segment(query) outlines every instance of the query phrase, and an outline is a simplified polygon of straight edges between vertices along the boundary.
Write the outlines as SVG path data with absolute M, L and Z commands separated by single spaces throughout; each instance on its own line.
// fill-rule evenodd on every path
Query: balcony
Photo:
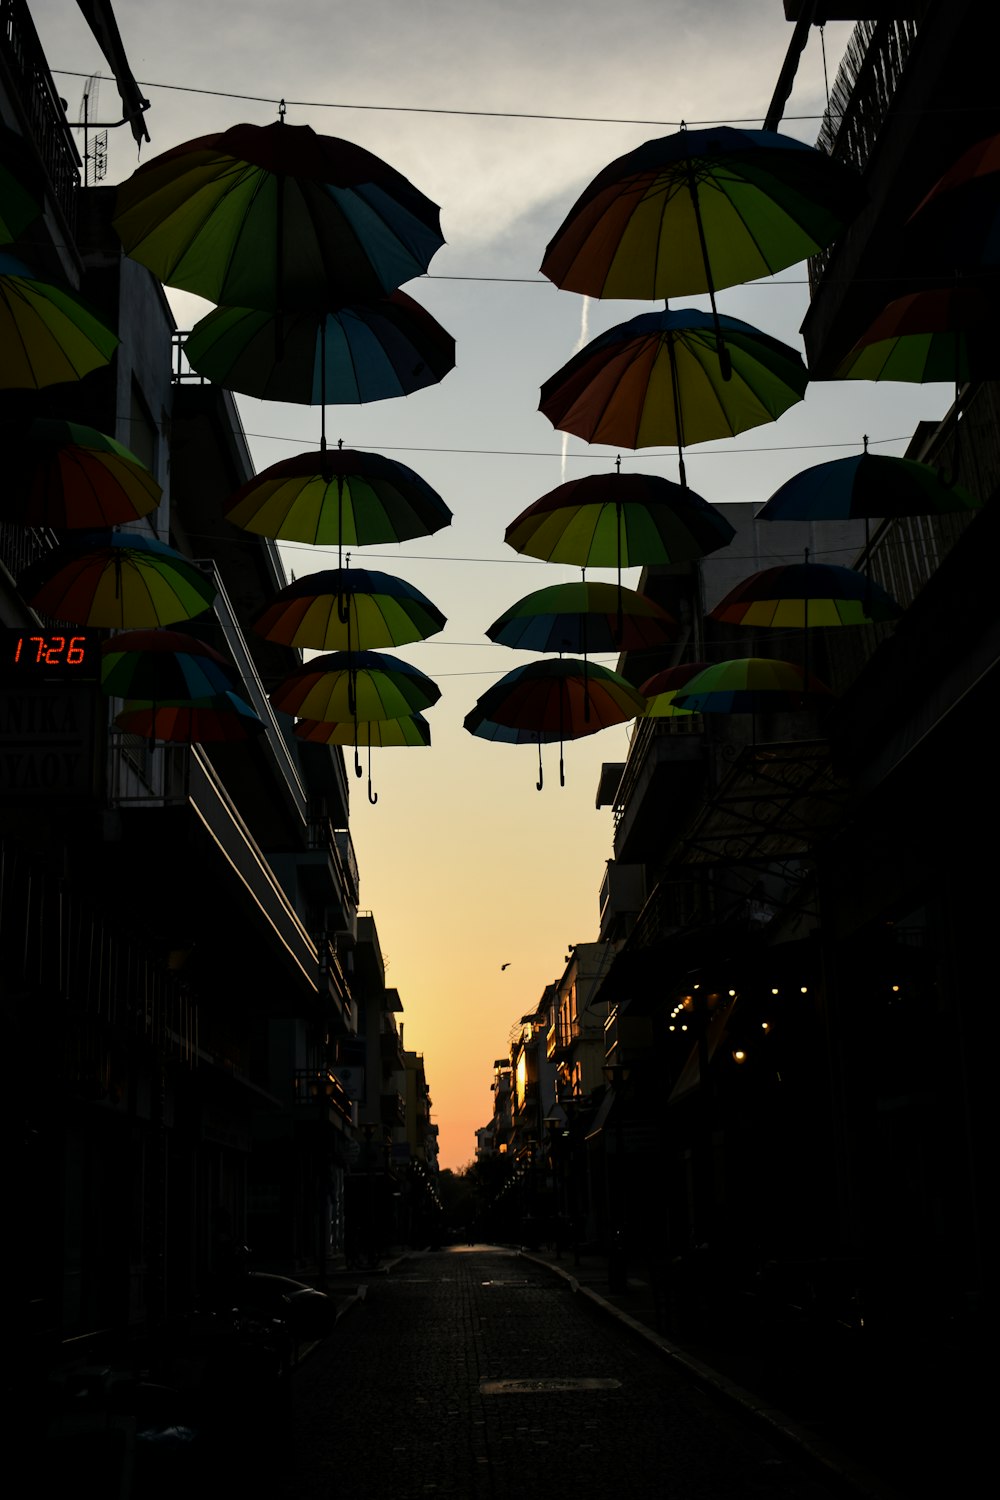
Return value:
M 203 749 L 195 745 L 181 757 L 156 755 L 149 773 L 139 773 L 114 739 L 120 753 L 112 752 L 111 805 L 119 812 L 122 848 L 116 865 L 127 880 L 141 853 L 142 869 L 158 869 L 157 898 L 166 910 L 175 904 L 180 922 L 189 924 L 192 906 L 217 911 L 229 905 L 244 940 L 230 954 L 252 967 L 260 938 L 282 970 L 296 981 L 295 990 L 316 1000 L 319 953 Z
M 406 1113 L 405 1100 L 396 1090 L 380 1094 L 380 1122 L 383 1126 L 391 1128 L 406 1125 Z
M 864 21 L 857 26 L 832 89 L 829 111 L 819 137 L 820 147 L 864 170 L 868 204 L 830 250 L 811 264 L 812 299 L 802 329 L 812 379 L 830 379 L 837 365 L 886 303 L 915 289 L 941 270 L 921 263 L 918 240 L 906 227 L 908 218 L 934 182 L 967 146 L 996 132 L 994 55 L 985 41 L 982 7 L 969 0 L 955 0 L 951 3 L 910 6 L 917 18 Z
M 56 258 L 45 256 L 47 269 L 58 269 L 61 259 L 64 272 L 66 257 L 76 259 L 72 244 L 76 226 L 80 159 L 67 125 L 66 117 L 25 0 L 0 0 L 0 74 L 12 93 L 23 132 L 38 152 L 62 222 L 64 244 L 56 248 Z
M 310 1117 L 325 1123 L 328 1118 L 331 1123 L 352 1124 L 352 1102 L 336 1075 L 326 1069 L 315 1070 L 297 1070 L 293 1076 L 294 1103 L 300 1117 L 308 1110 Z
M 672 828 L 679 824 L 702 784 L 706 765 L 700 714 L 667 719 L 640 719 L 631 744 L 628 761 L 616 796 L 614 846 L 615 860 L 622 864 L 642 863 L 651 858 L 663 845 Z

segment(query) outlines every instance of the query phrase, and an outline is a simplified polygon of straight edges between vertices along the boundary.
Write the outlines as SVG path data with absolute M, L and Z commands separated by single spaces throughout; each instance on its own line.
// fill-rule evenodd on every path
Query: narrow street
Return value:
M 564 1282 L 510 1252 L 459 1248 L 414 1256 L 368 1286 L 365 1301 L 339 1322 L 335 1333 L 294 1375 L 293 1430 L 286 1480 L 276 1491 L 281 1500 L 327 1500 L 347 1492 L 373 1500 L 442 1496 L 529 1500 L 557 1495 L 720 1500 L 740 1497 L 816 1500 L 839 1491 L 789 1452 L 771 1444 L 765 1433 L 724 1411 L 648 1347 L 570 1292 Z

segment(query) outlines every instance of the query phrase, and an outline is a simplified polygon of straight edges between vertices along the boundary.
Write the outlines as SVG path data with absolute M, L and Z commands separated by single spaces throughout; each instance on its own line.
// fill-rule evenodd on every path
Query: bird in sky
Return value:
M 510 961 L 501 964 L 501 972 L 507 969 L 510 965 Z

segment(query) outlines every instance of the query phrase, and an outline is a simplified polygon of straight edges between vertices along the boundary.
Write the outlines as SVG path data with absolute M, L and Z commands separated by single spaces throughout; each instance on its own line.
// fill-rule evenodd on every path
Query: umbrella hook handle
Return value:
M 541 736 L 539 733 L 538 746 L 538 779 L 536 783 L 536 790 L 542 791 L 544 782 L 541 747 Z

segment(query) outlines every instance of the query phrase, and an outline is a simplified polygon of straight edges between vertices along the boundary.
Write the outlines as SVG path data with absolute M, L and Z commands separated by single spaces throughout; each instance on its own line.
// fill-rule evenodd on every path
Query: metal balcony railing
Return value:
M 65 114 L 25 0 L 0 0 L 0 57 L 24 118 L 26 132 L 42 160 L 53 194 L 71 235 L 75 232 L 80 159 L 68 127 Z
M 297 1070 L 293 1076 L 293 1096 L 296 1106 L 326 1107 L 348 1124 L 352 1122 L 352 1104 L 349 1096 L 337 1077 L 327 1069 Z

